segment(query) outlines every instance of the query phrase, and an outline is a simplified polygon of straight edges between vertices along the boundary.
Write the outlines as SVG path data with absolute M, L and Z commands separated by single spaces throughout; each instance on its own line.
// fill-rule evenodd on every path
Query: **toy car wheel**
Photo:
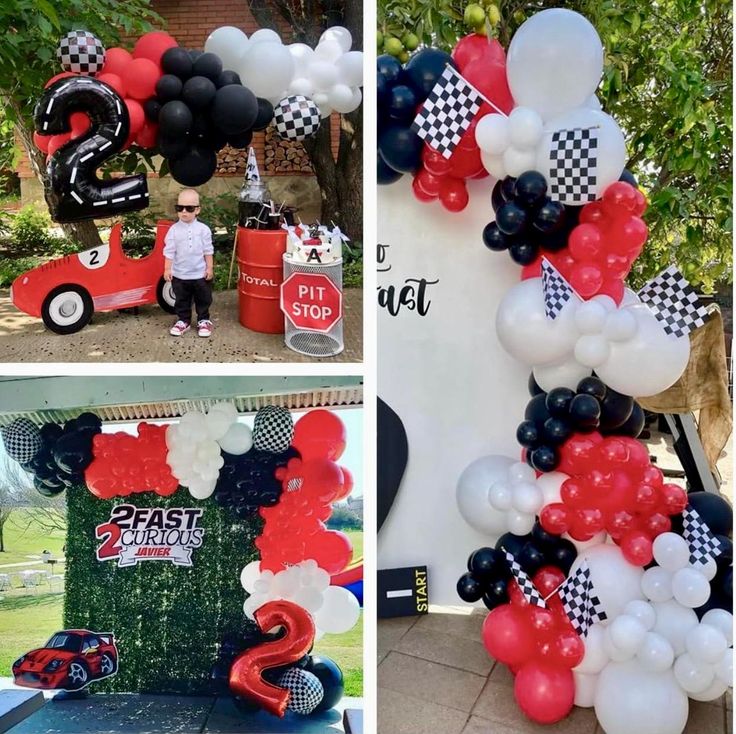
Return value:
M 106 653 L 101 656 L 100 663 L 100 671 L 103 676 L 107 676 L 111 675 L 116 672 L 116 662 L 114 658 Z
M 93 314 L 94 306 L 89 293 L 82 287 L 75 285 L 63 285 L 54 289 L 46 296 L 41 309 L 43 322 L 48 329 L 59 334 L 70 334 L 78 331 L 88 324 Z
M 157 300 L 160 307 L 166 312 L 171 314 L 175 314 L 175 297 L 171 281 L 167 281 L 162 277 L 159 282 L 157 288 Z
M 86 665 L 82 662 L 78 660 L 75 660 L 70 663 L 66 683 L 67 688 L 74 690 L 81 688 L 88 682 L 89 674 Z

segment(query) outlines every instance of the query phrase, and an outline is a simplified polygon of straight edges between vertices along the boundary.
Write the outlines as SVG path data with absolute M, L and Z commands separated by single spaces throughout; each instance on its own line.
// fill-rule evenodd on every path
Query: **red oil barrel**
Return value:
M 280 311 L 280 289 L 283 279 L 283 255 L 286 251 L 286 230 L 257 230 L 238 227 L 237 236 L 238 285 L 239 303 L 239 320 L 242 325 L 251 330 L 264 333 L 285 333 L 284 314 Z

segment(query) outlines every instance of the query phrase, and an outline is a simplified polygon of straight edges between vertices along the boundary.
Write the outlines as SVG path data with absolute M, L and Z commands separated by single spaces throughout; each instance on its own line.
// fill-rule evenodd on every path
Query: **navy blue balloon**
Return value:
M 532 242 L 521 240 L 523 241 L 513 242 L 509 247 L 509 253 L 513 261 L 522 266 L 528 265 L 534 262 L 538 255 L 538 246 Z
M 424 99 L 428 96 L 448 64 L 456 66 L 449 54 L 438 49 L 430 48 L 424 48 L 413 55 L 405 65 L 402 75 L 402 81 L 412 87 L 420 98 Z
M 403 175 L 403 173 L 396 171 L 389 166 L 388 166 L 379 153 L 377 156 L 377 183 L 380 185 L 389 185 L 399 180 Z
M 412 173 L 418 169 L 421 163 L 421 153 L 424 141 L 416 135 L 409 127 L 396 124 L 389 127 L 381 133 L 378 142 L 378 149 L 385 162 L 393 169 L 402 173 Z
M 496 222 L 498 227 L 503 233 L 511 236 L 519 234 L 524 230 L 528 222 L 528 213 L 521 207 L 513 202 L 506 202 L 496 213 Z
M 482 235 L 484 245 L 489 249 L 493 251 L 503 251 L 509 248 L 509 240 L 505 234 L 500 231 L 496 222 L 491 222 L 485 226 Z
M 312 655 L 305 669 L 309 672 L 313 673 L 321 682 L 324 690 L 324 696 L 322 700 L 314 710 L 314 712 L 319 712 L 328 710 L 332 708 L 339 702 L 343 695 L 344 687 L 344 680 L 342 672 L 338 665 L 330 657 Z
M 459 579 L 456 586 L 457 593 L 461 600 L 472 603 L 480 600 L 484 592 L 483 584 L 471 573 L 464 573 Z
M 385 78 L 386 82 L 392 84 L 397 82 L 402 71 L 401 63 L 394 57 L 387 54 L 385 54 L 377 57 L 377 72 Z
M 388 104 L 388 109 L 390 117 L 401 122 L 410 123 L 416 115 L 416 109 L 418 101 L 416 95 L 409 86 L 398 84 L 391 89 Z

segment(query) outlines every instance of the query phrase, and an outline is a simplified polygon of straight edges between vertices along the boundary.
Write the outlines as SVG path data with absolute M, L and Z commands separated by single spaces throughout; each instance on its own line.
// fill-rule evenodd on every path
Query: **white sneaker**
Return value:
M 187 323 L 179 319 L 170 329 L 170 334 L 173 336 L 182 337 L 190 328 L 190 324 Z
M 213 326 L 211 321 L 207 320 L 202 320 L 198 322 L 198 337 L 210 337 L 212 333 Z

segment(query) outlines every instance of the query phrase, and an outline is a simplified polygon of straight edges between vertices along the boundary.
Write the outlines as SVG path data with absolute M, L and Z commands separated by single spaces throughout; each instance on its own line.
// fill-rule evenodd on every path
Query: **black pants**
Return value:
M 172 276 L 172 286 L 175 297 L 175 309 L 178 319 L 188 324 L 191 322 L 192 310 L 192 301 L 194 301 L 198 321 L 209 320 L 209 308 L 212 302 L 212 283 L 203 278 L 190 280 L 180 279 Z

